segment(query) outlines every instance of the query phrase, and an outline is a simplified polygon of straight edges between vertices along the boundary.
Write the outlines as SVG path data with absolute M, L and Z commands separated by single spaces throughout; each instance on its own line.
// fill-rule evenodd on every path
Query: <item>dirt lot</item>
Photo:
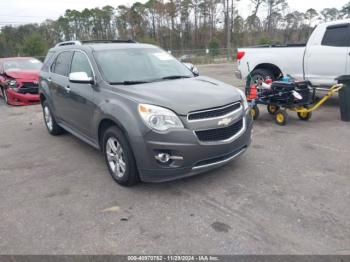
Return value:
M 227 166 L 213 172 L 191 178 L 163 184 L 141 184 L 132 188 L 126 188 L 116 185 L 107 172 L 102 155 L 94 149 L 68 134 L 58 137 L 51 137 L 44 128 L 40 106 L 20 107 L 9 107 L 0 102 L 0 254 L 157 254 L 161 253 L 264 254 L 350 254 L 350 124 L 339 121 L 338 99 L 333 99 L 324 107 L 316 112 L 310 122 L 301 122 L 293 114 L 287 127 L 276 126 L 263 107 L 261 119 L 255 123 L 254 140 L 247 153 Z M 238 85 L 243 83 L 233 79 L 233 65 L 212 65 L 199 67 L 201 73 Z

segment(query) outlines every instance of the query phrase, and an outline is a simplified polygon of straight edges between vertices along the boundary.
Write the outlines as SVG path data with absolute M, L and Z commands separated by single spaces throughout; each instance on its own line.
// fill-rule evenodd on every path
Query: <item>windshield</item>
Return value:
M 168 53 L 158 48 L 130 48 L 128 49 L 120 49 L 97 51 L 95 55 L 97 62 L 104 77 L 107 82 L 116 84 L 121 83 L 150 82 L 165 79 L 163 78 L 173 79 L 185 77 L 193 77 L 192 72 L 185 66 Z
M 21 59 L 11 60 L 4 62 L 4 70 L 7 71 L 12 71 L 31 70 L 40 70 L 42 65 L 42 64 L 39 60 L 32 58 L 28 58 L 30 59 Z

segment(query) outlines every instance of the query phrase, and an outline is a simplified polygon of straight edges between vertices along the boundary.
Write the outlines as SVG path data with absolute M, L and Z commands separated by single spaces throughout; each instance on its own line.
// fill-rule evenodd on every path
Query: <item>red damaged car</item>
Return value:
M 4 98 L 6 103 L 10 105 L 27 105 L 39 103 L 40 101 L 38 90 L 39 72 L 43 64 L 38 60 L 34 58 L 28 57 L 14 57 L 12 58 L 0 58 L 0 95 Z

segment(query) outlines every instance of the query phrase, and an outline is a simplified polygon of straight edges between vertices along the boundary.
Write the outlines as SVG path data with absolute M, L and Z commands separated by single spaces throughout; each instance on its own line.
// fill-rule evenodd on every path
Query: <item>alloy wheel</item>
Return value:
M 107 141 L 106 146 L 106 154 L 108 162 L 108 164 L 111 170 L 118 178 L 122 178 L 125 174 L 126 170 L 126 163 L 123 149 L 120 142 L 114 137 L 110 137 Z
M 53 121 L 51 113 L 49 108 L 47 107 L 49 106 L 45 106 L 44 109 L 44 115 L 46 126 L 48 127 L 49 131 L 52 131 L 53 129 Z

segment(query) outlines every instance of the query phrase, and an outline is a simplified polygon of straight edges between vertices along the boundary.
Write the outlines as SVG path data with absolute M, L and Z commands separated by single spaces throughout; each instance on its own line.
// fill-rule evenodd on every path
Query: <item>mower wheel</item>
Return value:
M 304 121 L 308 121 L 310 120 L 312 116 L 312 112 L 298 112 L 297 114 L 300 120 Z
M 286 111 L 284 110 L 279 110 L 274 114 L 275 120 L 275 121 L 278 125 L 283 126 L 285 126 L 288 122 L 288 115 Z
M 274 115 L 279 109 L 279 107 L 278 106 L 269 104 L 268 106 L 267 104 L 267 109 L 269 113 L 269 114 Z
M 256 105 L 252 107 L 251 110 L 251 115 L 253 119 L 253 120 L 257 120 L 259 118 L 260 112 L 259 107 Z

